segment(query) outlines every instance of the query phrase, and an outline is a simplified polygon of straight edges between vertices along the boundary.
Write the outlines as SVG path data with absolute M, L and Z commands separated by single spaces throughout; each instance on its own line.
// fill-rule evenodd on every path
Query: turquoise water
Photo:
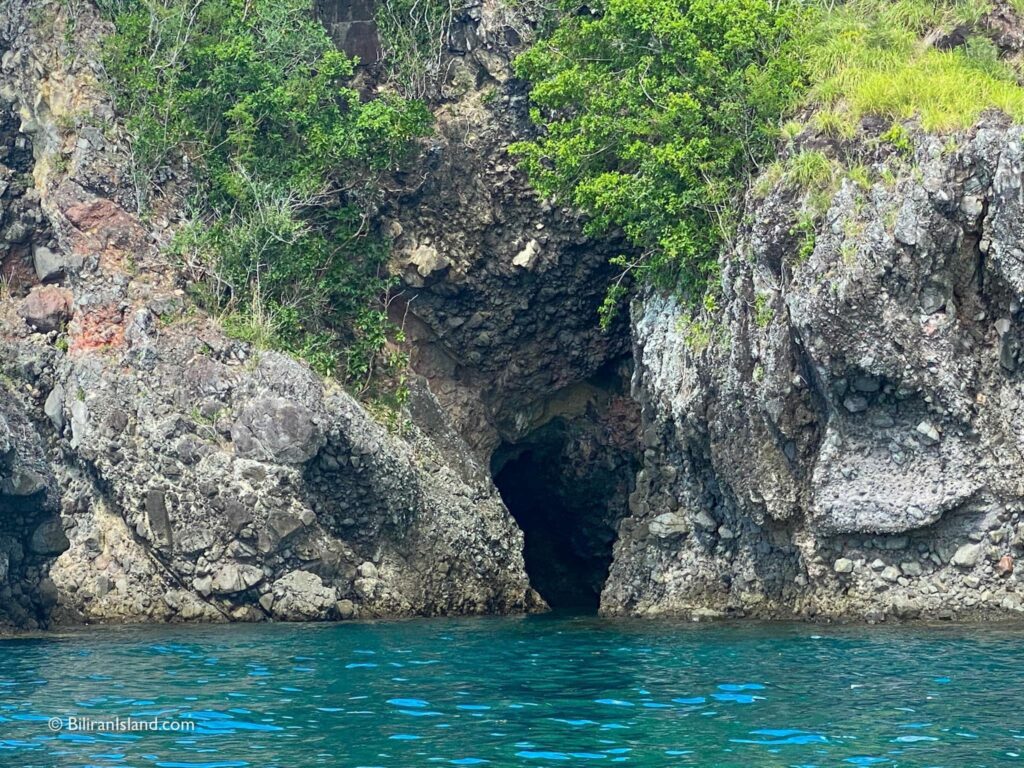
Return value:
M 0 766 L 6 768 L 105 767 L 210 768 L 337 766 L 612 766 L 991 766 L 1024 763 L 1024 630 L 992 627 L 840 628 L 746 624 L 706 625 L 606 621 L 589 618 L 534 617 L 526 619 L 429 620 L 372 624 L 133 628 L 94 630 L 0 642 Z M 109 720 L 113 717 L 196 723 L 194 732 L 69 732 L 69 717 Z M 61 717 L 61 731 L 50 731 L 47 720 Z

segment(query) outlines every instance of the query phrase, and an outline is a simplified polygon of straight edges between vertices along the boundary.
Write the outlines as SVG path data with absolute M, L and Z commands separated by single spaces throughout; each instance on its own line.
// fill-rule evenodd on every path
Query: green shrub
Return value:
M 734 223 L 736 196 L 745 183 L 750 167 L 771 156 L 781 115 L 793 107 L 802 92 L 800 59 L 791 34 L 798 17 L 796 3 L 765 0 L 600 0 L 584 6 L 565 0 L 559 27 L 516 60 L 517 74 L 532 82 L 532 118 L 543 128 L 540 137 L 512 146 L 536 187 L 544 194 L 556 194 L 589 214 L 588 232 L 600 234 L 619 227 L 642 255 L 625 267 L 698 297 L 714 268 L 716 248 Z
M 365 360 L 384 348 L 386 321 L 378 301 L 390 283 L 385 269 L 386 247 L 367 235 L 366 219 L 377 194 L 377 178 L 401 159 L 412 138 L 427 132 L 430 114 L 422 104 L 384 95 L 365 102 L 349 84 L 354 63 L 336 49 L 303 0 L 118 0 L 105 8 L 116 29 L 106 42 L 106 66 L 130 134 L 139 187 L 144 196 L 160 190 L 150 181 L 164 168 L 184 159 L 195 182 L 192 223 L 179 232 L 173 248 L 191 272 L 197 293 L 227 316 L 226 328 L 249 339 L 304 356 L 319 369 L 360 379 L 370 366 Z

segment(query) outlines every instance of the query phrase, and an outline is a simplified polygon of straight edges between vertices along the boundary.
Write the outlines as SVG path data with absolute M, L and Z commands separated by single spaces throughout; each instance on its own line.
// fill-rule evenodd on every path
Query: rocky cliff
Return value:
M 910 152 L 889 149 L 868 124 L 848 146 L 826 146 L 834 160 L 867 162 L 876 181 L 843 180 L 811 236 L 792 228 L 809 204 L 807 193 L 776 180 L 763 199 L 752 193 L 746 204 L 750 216 L 733 249 L 722 256 L 722 310 L 705 331 L 669 297 L 649 296 L 634 306 L 635 390 L 643 405 L 645 455 L 629 518 L 623 523 L 602 605 L 609 613 L 934 618 L 1018 614 L 1023 608 L 1014 564 L 1024 546 L 1021 494 L 1020 379 L 1022 130 L 992 117 L 965 135 L 943 139 L 917 132 Z M 790 151 L 822 146 L 821 136 L 804 135 Z
M 88 6 L 72 22 L 67 9 L 25 1 L 6 5 L 1 34 L 5 179 L 2 342 L 5 384 L 17 397 L 2 411 L 9 428 L 1 508 L 11 565 L 2 575 L 18 598 L 6 617 L 21 625 L 29 613 L 38 621 L 304 620 L 417 614 L 521 612 L 544 607 L 524 572 L 523 536 L 491 479 L 508 463 L 535 456 L 568 469 L 553 476 L 584 530 L 565 529 L 563 545 L 594 561 L 583 580 L 596 601 L 634 472 L 635 408 L 623 388 L 629 374 L 627 324 L 605 334 L 594 323 L 616 243 L 596 244 L 581 236 L 576 215 L 536 199 L 503 151 L 526 122 L 524 90 L 509 77 L 511 30 L 499 9 L 475 5 L 453 27 L 448 80 L 434 97 L 438 130 L 399 178 L 376 225 L 395 240 L 393 267 L 404 281 L 390 309 L 409 337 L 415 374 L 405 411 L 384 427 L 354 398 L 295 360 L 233 340 L 189 302 L 179 269 L 164 254 L 180 215 L 173 193 L 165 196 L 146 220 L 136 215 L 125 142 L 103 84 L 98 45 L 109 29 Z M 597 516 L 574 494 L 574 478 L 597 484 Z M 173 170 L 162 182 L 171 191 L 180 180 Z
M 534 195 L 505 148 L 529 132 L 526 87 L 511 76 L 510 61 L 530 25 L 495 2 L 470 3 L 451 21 L 443 77 L 431 97 L 437 129 L 391 183 L 373 225 L 394 242 L 390 266 L 400 281 L 388 309 L 405 333 L 412 367 L 409 405 L 385 426 L 343 389 L 296 360 L 231 339 L 189 301 L 182 275 L 165 250 L 182 213 L 173 193 L 140 218 L 127 168 L 129 150 L 103 83 L 97 45 L 109 29 L 91 9 L 7 0 L 0 22 L 0 622 L 32 627 L 54 622 L 303 619 L 532 611 L 549 603 L 628 615 L 789 616 L 866 619 L 1014 615 L 1023 610 L 1014 563 L 1024 547 L 1020 369 L 1024 291 L 1022 130 L 993 115 L 969 132 L 942 139 L 913 129 L 911 145 L 895 148 L 870 121 L 842 142 L 805 130 L 784 152 L 824 152 L 837 178 L 813 227 L 802 224 L 823 195 L 768 173 L 745 199 L 745 223 L 721 259 L 719 309 L 698 317 L 671 296 L 643 290 L 627 318 L 602 332 L 596 314 L 623 242 L 586 238 L 577 213 Z M 340 45 L 379 55 L 371 4 L 319 3 L 316 7 Z M 172 172 L 162 182 L 170 191 L 183 179 Z
M 414 381 L 405 424 L 389 432 L 347 394 L 294 360 L 228 339 L 214 322 L 189 307 L 175 266 L 164 259 L 162 247 L 175 220 L 172 205 L 145 222 L 134 215 L 123 140 L 99 78 L 97 43 L 107 28 L 85 7 L 72 25 L 66 9 L 22 2 L 6 4 L 0 31 L 4 143 L 3 353 L 5 398 L 1 433 L 4 618 L 42 620 L 59 595 L 59 620 L 314 619 L 383 615 L 527 611 L 543 604 L 528 585 L 522 558 L 522 539 L 479 458 L 472 454 L 424 384 Z

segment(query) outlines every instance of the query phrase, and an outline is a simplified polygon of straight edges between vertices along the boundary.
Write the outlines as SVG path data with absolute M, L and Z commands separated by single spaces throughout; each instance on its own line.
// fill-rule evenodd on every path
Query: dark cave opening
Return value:
M 501 446 L 492 459 L 493 477 L 506 505 L 524 534 L 524 560 L 531 583 L 552 609 L 583 613 L 597 613 L 601 592 L 608 575 L 619 522 L 626 513 L 636 467 L 635 453 L 615 443 L 605 424 L 588 421 L 555 419 L 522 441 Z

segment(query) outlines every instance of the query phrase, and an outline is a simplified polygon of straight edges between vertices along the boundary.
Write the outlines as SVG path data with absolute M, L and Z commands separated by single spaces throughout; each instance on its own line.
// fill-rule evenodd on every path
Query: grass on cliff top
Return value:
M 896 120 L 919 118 L 923 129 L 934 132 L 969 128 L 988 108 L 1003 111 L 1016 121 L 1024 121 L 1024 91 L 1017 82 L 1019 74 L 1012 65 L 1000 59 L 993 43 L 977 34 L 969 36 L 965 44 L 942 51 L 934 43 L 960 26 L 970 29 L 988 9 L 990 4 L 976 0 L 937 2 L 926 0 L 852 0 L 835 8 L 818 12 L 808 31 L 807 64 L 811 103 L 833 115 L 840 115 L 852 125 L 868 114 Z

